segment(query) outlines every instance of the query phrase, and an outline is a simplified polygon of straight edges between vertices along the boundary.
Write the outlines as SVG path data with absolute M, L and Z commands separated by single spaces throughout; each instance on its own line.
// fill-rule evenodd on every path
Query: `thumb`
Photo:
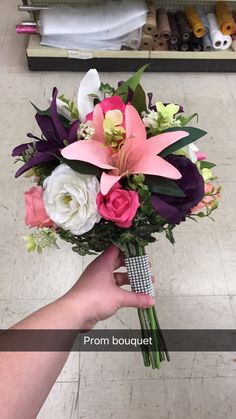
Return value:
M 139 293 L 137 293 L 120 289 L 121 303 L 120 301 L 121 307 L 129 307 L 144 308 L 148 308 L 153 307 L 155 303 L 154 298 L 147 294 Z

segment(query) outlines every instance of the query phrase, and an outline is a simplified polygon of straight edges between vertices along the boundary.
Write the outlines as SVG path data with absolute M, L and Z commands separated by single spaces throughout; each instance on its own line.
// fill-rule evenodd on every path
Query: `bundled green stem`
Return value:
M 142 351 L 144 364 L 147 368 L 151 365 L 153 369 L 157 368 L 158 370 L 160 367 L 160 363 L 166 359 L 169 361 L 170 360 L 167 348 L 157 317 L 155 307 L 153 307 L 146 309 L 138 309 L 138 314 L 143 338 L 147 338 L 150 343 L 142 346 Z M 145 248 L 135 245 L 131 243 L 126 245 L 126 249 L 125 254 L 126 258 L 145 255 Z

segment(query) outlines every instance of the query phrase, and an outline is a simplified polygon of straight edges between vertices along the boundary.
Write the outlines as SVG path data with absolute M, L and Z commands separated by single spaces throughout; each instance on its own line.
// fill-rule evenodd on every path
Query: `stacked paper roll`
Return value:
M 232 41 L 231 48 L 234 49 L 232 50 L 236 52 L 236 35 L 232 35 Z
M 167 51 L 169 49 L 168 42 L 161 39 L 158 40 L 154 42 L 153 50 L 156 51 Z
M 149 35 L 143 32 L 142 34 L 140 46 L 140 50 L 149 51 L 151 51 L 153 48 L 153 43 L 154 43 L 152 35 Z
M 190 35 L 192 32 L 192 30 L 188 24 L 184 11 L 178 10 L 175 14 L 175 18 L 177 26 L 181 41 L 186 42 L 188 42 L 190 37 Z
M 171 30 L 168 17 L 167 12 L 165 8 L 159 8 L 157 11 L 157 28 L 159 35 L 161 39 L 166 41 L 170 39 L 171 35 Z
M 155 4 L 153 0 L 147 0 L 147 9 L 148 7 L 147 19 L 145 24 L 143 27 L 143 33 L 149 35 L 153 35 L 155 31 L 156 27 L 156 8 Z
M 223 35 L 218 26 L 216 15 L 212 13 L 210 13 L 206 15 L 209 22 L 210 30 L 210 36 L 213 46 L 214 49 L 228 49 L 233 41 L 229 35 Z
M 197 12 L 193 6 L 189 5 L 185 7 L 185 12 L 187 20 L 189 24 L 193 31 L 194 35 L 198 38 L 202 38 L 205 34 L 206 31 L 204 26 Z
M 217 19 L 221 32 L 225 35 L 230 35 L 234 34 L 235 30 L 236 29 L 234 20 L 232 14 L 229 9 L 227 3 L 223 1 L 218 1 L 220 2 L 216 2 L 216 11 Z

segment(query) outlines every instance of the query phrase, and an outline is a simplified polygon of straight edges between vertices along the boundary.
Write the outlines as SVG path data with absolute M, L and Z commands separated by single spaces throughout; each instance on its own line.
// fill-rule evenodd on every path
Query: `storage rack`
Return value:
M 93 66 L 99 71 L 133 71 L 144 64 L 149 63 L 148 71 L 165 72 L 236 72 L 236 53 L 232 50 L 221 51 L 221 50 L 205 52 L 157 51 L 83 51 L 60 49 L 40 45 L 40 37 L 37 35 L 30 35 L 26 52 L 29 69 L 35 71 L 39 70 L 56 71 L 86 71 Z M 210 12 L 215 10 L 215 0 L 209 1 L 187 0 L 157 0 L 157 7 L 165 7 L 171 11 L 184 8 L 188 4 L 199 4 L 204 8 L 205 12 Z M 78 5 L 82 0 L 22 0 L 24 5 L 41 6 L 51 6 L 57 4 L 73 6 Z M 228 5 L 236 10 L 236 1 L 228 1 Z M 87 3 L 91 0 L 86 0 Z

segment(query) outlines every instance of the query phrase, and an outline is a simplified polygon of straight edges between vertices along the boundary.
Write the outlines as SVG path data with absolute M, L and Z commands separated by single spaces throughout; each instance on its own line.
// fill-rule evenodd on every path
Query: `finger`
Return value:
M 116 272 L 118 273 L 114 273 L 114 275 L 115 281 L 118 286 L 126 285 L 130 283 L 128 276 L 128 274 L 123 272 Z
M 154 306 L 155 302 L 154 303 L 154 298 L 149 295 L 145 294 L 132 292 L 121 289 L 120 290 L 120 303 L 121 307 L 128 307 L 145 308 L 149 308 L 153 306 Z
M 125 271 L 125 273 L 121 272 L 116 272 L 112 275 L 114 275 L 115 281 L 118 286 L 121 286 L 129 284 L 130 282 L 129 277 L 128 279 L 128 275 Z M 152 277 L 152 281 L 154 284 L 155 280 L 155 278 L 153 275 Z
M 111 266 L 112 272 L 122 266 L 122 260 L 123 260 L 120 254 L 120 249 L 117 247 L 113 245 L 110 245 L 100 256 L 100 261 L 101 259 L 102 263 L 109 263 Z

